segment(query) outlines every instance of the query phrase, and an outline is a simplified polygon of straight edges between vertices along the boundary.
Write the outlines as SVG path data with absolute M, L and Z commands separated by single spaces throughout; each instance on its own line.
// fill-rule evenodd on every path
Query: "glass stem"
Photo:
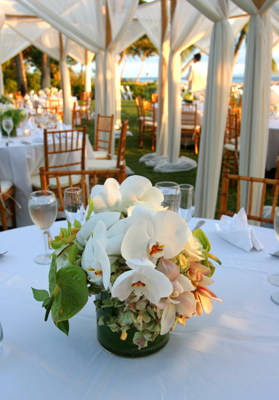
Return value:
M 48 230 L 44 230 L 43 233 L 43 237 L 45 249 L 45 254 L 49 253 L 48 252 Z

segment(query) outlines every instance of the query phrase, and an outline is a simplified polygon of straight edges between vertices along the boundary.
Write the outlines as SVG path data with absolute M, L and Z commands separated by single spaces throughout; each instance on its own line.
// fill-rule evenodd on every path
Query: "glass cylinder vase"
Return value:
M 121 357 L 133 358 L 149 356 L 161 350 L 167 343 L 169 339 L 169 333 L 162 335 L 159 334 L 154 341 L 148 341 L 147 347 L 142 348 L 139 350 L 137 345 L 133 344 L 133 338 L 135 333 L 138 332 L 136 328 L 132 328 L 126 331 L 127 332 L 127 336 L 126 340 L 121 340 L 120 335 L 121 337 L 121 332 L 113 332 L 108 326 L 104 325 L 98 325 L 98 321 L 99 317 L 109 318 L 114 317 L 118 315 L 118 308 L 110 307 L 105 307 L 96 311 L 97 323 L 97 337 L 100 344 L 104 349 L 111 353 Z M 106 293 L 102 292 L 100 295 L 96 295 L 96 299 L 102 299 L 106 297 Z

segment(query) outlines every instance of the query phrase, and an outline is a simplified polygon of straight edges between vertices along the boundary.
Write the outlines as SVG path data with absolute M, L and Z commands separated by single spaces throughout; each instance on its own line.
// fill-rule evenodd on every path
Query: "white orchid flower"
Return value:
M 102 282 L 106 290 L 110 287 L 110 274 L 111 274 L 109 258 L 106 252 L 107 240 L 107 231 L 106 226 L 104 222 L 100 220 L 97 224 L 95 228 L 94 232 L 89 239 L 84 250 L 82 257 L 82 268 L 86 271 L 90 278 L 90 280 L 98 284 Z
M 140 176 L 135 175 L 129 177 L 124 180 L 120 186 L 120 192 L 122 196 L 122 207 L 127 210 L 130 206 L 137 205 L 145 205 L 146 203 L 152 205 L 157 208 L 162 209 L 161 204 L 164 199 L 162 192 L 157 188 L 152 186 L 152 184 L 147 178 Z
M 191 282 L 188 278 L 181 274 L 177 265 L 169 260 L 161 259 L 157 267 L 159 271 L 166 275 L 171 282 L 173 286 L 173 290 L 171 295 L 166 299 L 162 299 L 158 305 L 157 303 L 158 308 L 164 308 L 161 321 L 161 335 L 168 333 L 175 321 L 176 315 L 183 316 L 190 318 L 196 310 L 196 301 L 193 293 L 192 293 L 195 289 Z
M 113 225 L 118 221 L 119 221 L 120 216 L 120 212 L 103 212 L 105 213 L 96 214 L 92 216 L 91 217 L 88 221 L 86 221 L 79 231 L 76 236 L 78 241 L 83 245 L 85 245 L 91 234 L 94 230 L 98 222 L 101 220 L 104 222 L 107 229 L 111 227 Z
M 180 217 L 176 213 L 167 210 L 159 212 L 143 207 L 138 207 L 133 211 L 132 216 L 133 224 L 127 231 L 122 243 L 121 250 L 122 256 L 127 260 L 140 257 L 148 258 L 155 263 L 158 258 L 162 257 L 169 259 L 174 257 L 182 251 L 190 233 L 190 231 Z
M 94 212 L 96 213 L 100 213 L 108 211 L 121 211 L 122 200 L 119 183 L 113 178 L 108 178 L 103 185 L 95 185 L 92 189 L 91 193 L 91 197 L 93 202 Z
M 191 233 L 190 232 L 190 236 L 189 236 L 184 248 L 184 252 L 185 250 L 187 254 L 187 260 L 190 262 L 197 262 L 205 259 L 204 253 L 203 251 L 203 247 L 199 240 Z
M 156 270 L 154 265 L 150 260 L 142 258 L 138 258 L 127 261 L 127 264 L 132 270 L 125 272 L 117 278 L 112 288 L 112 297 L 117 297 L 122 301 L 126 300 L 132 292 L 137 296 L 145 295 L 145 296 L 150 302 L 154 304 L 158 303 L 161 298 L 169 296 L 172 292 L 173 287 L 168 278 L 162 273 Z

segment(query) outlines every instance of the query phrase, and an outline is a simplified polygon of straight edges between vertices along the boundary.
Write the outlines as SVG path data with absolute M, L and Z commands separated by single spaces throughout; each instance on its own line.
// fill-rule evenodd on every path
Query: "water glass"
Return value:
M 51 263 L 50 256 L 52 252 L 48 250 L 48 236 L 49 230 L 56 218 L 57 214 L 57 207 L 58 209 L 57 200 L 55 195 L 52 191 L 46 190 L 40 190 L 42 191 L 37 191 L 30 194 L 28 204 L 29 213 L 32 220 L 37 227 L 42 230 L 43 234 L 44 241 L 45 247 L 45 253 L 36 257 L 34 261 L 38 264 L 46 265 Z
M 0 321 L 0 351 L 3 345 L 3 331 L 2 326 Z
M 156 187 L 162 192 L 164 196 L 164 200 L 161 204 L 162 206 L 167 207 L 168 207 L 168 210 L 173 211 L 177 213 L 179 212 L 180 198 L 180 191 L 179 186 L 177 183 L 169 181 L 165 181 L 163 182 L 159 182 L 155 184 L 155 188 Z
M 188 184 L 180 184 L 179 186 L 181 194 L 180 206 L 179 211 L 179 215 L 186 220 L 187 224 L 190 221 L 194 213 L 194 188 L 192 185 Z
M 82 222 L 84 217 L 85 212 L 84 203 L 83 192 L 81 188 L 75 187 L 70 187 L 64 190 L 64 210 L 65 216 L 68 222 L 73 226 L 74 220 L 79 220 L 77 221 Z

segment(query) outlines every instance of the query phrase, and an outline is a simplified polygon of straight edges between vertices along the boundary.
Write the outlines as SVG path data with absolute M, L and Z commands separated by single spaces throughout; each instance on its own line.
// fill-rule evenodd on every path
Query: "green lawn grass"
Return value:
M 144 176 L 151 180 L 153 186 L 156 182 L 163 181 L 176 181 L 178 184 L 185 183 L 191 184 L 195 186 L 197 169 L 194 169 L 190 171 L 167 173 L 154 172 L 152 168 L 148 167 L 143 163 L 139 163 L 139 159 L 146 154 L 151 153 L 151 138 L 148 137 L 144 138 L 144 142 L 142 147 L 139 147 L 139 135 L 136 106 L 134 101 L 122 101 L 122 120 L 129 116 L 129 129 L 134 135 L 127 137 L 125 157 L 126 163 L 132 170 L 135 174 Z M 228 208 L 232 211 L 236 212 L 236 188 L 234 189 L 230 188 L 228 203 Z M 180 152 L 180 156 L 186 156 L 197 161 L 198 161 L 198 157 L 194 152 L 194 146 L 187 146 L 186 148 L 182 148 Z M 88 131 L 90 140 L 93 145 L 94 141 L 94 122 L 88 124 Z M 218 214 L 221 189 L 220 191 L 221 179 L 220 181 L 217 204 L 215 214 L 215 218 L 218 218 Z M 271 189 L 268 189 L 267 204 L 271 204 L 272 202 Z M 117 150 L 118 140 L 116 140 L 116 148 Z

